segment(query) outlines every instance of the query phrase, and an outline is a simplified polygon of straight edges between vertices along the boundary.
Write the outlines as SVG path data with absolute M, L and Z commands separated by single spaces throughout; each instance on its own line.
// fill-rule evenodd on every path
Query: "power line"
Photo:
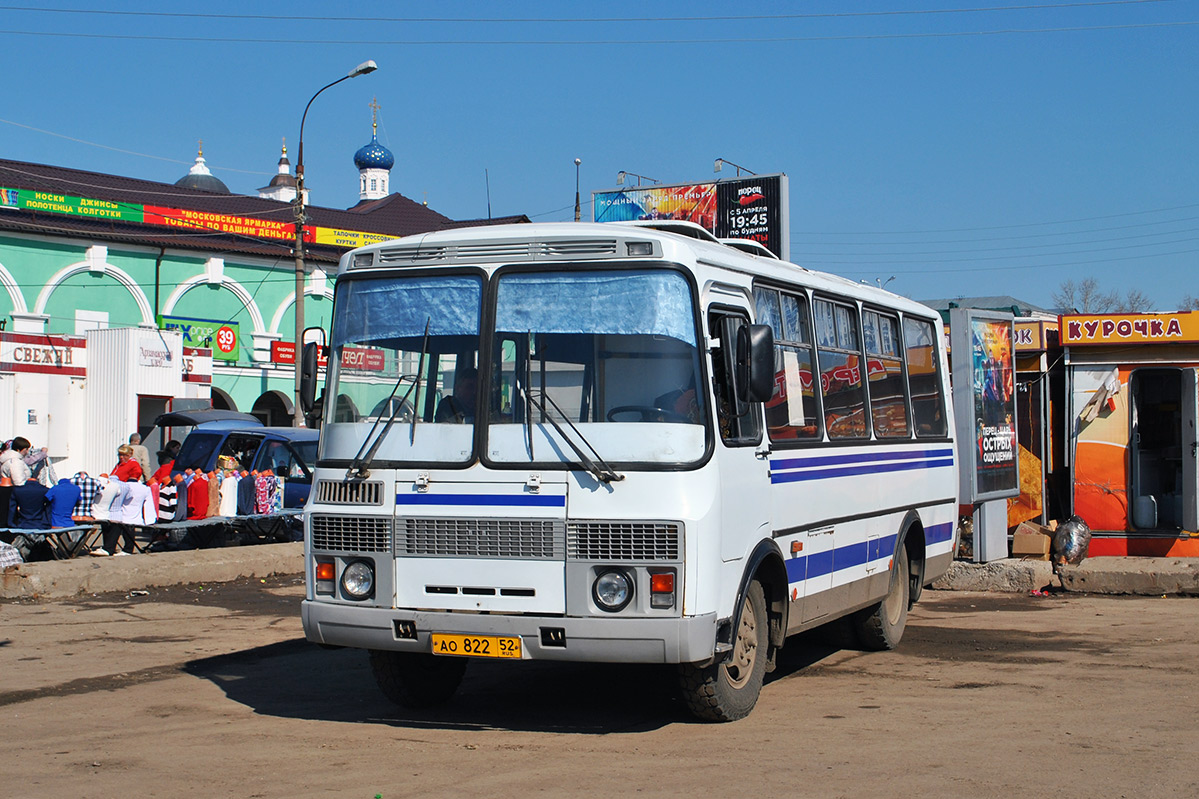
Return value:
M 1053 243 L 1018 245 L 1003 247 L 994 247 L 952 250 L 914 250 L 898 252 L 826 253 L 801 251 L 797 254 L 809 257 L 838 256 L 843 257 L 861 256 L 865 257 L 911 255 L 943 255 L 1037 249 L 1125 241 L 1194 232 L 1199 232 L 1199 228 L 1192 227 L 1183 229 L 1116 237 L 1075 241 L 1065 241 Z M 1156 246 L 1164 242 L 1147 242 L 1139 246 Z M 1045 234 L 1048 235 L 1076 235 L 1068 233 L 1064 234 Z M 850 246 L 878 246 L 870 244 Z
M 299 15 L 235 14 L 52 8 L 21 6 L 0 6 L 0 10 L 48 13 L 195 19 L 338 22 L 473 24 L 537 24 L 542 23 L 565 24 L 581 23 L 589 24 L 630 23 L 762 21 L 936 15 L 1038 10 L 1060 10 L 1084 7 L 1138 5 L 1174 1 L 1170 0 L 1096 0 L 1092 2 L 1078 2 L 937 9 L 783 14 L 655 17 L 537 18 L 461 18 L 439 17 L 366 17 Z
M 600 46 L 718 44 L 779 44 L 816 42 L 924 39 L 998 36 L 1052 33 L 1070 33 L 1183 27 L 1199 25 L 1198 20 L 1090 26 L 1012 28 L 970 31 L 863 34 L 783 37 L 734 37 L 714 38 L 561 40 L 442 40 L 420 39 L 398 40 L 213 37 L 119 34 L 2 30 L 4 34 L 18 36 L 137 41 L 244 44 L 399 46 L 556 46 L 561 47 Z
M 1188 204 L 1186 205 L 1118 213 L 1114 214 L 1062 220 L 979 227 L 938 229 L 873 231 L 802 231 L 792 235 L 895 235 L 937 233 L 952 233 L 1014 229 L 1071 224 L 1166 212 L 1199 208 L 1199 204 Z
M 185 165 L 189 165 L 195 162 L 175 159 L 138 152 L 115 147 L 94 142 L 39 128 L 29 125 L 5 119 L 0 118 L 0 123 L 6 124 L 71 141 L 120 153 Z M 247 170 L 225 167 L 213 166 L 209 168 L 225 171 L 259 175 L 273 175 L 274 173 L 259 171 Z
M 895 270 L 901 275 L 954 273 L 988 271 L 1008 271 L 1026 269 L 1048 269 L 1071 266 L 1088 266 L 1101 263 L 1110 263 L 1140 260 L 1196 253 L 1199 249 L 1185 249 L 1185 250 L 1162 253 L 1127 256 L 1103 259 L 1089 259 L 1082 261 L 1067 262 L 1047 264 L 1032 264 L 1009 266 L 974 266 L 955 269 L 913 269 Z M 842 275 L 876 275 L 877 269 L 869 271 L 851 271 L 837 272 Z

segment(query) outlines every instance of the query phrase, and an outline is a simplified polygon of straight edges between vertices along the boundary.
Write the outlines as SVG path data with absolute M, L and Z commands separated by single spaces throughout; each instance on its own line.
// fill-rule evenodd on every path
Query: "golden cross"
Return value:
M 379 104 L 377 102 L 377 97 L 374 97 L 368 105 L 372 110 L 372 127 L 377 130 L 377 113 L 380 108 Z

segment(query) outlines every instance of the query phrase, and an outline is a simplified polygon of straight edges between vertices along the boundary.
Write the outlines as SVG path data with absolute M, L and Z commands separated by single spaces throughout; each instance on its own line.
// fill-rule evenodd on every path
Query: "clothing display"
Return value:
M 34 481 L 28 481 L 24 485 L 14 486 L 12 496 L 12 527 L 24 529 L 46 529 L 51 527 L 48 504 L 46 498 L 47 488 Z
M 243 472 L 238 484 L 237 515 L 251 515 L 255 513 L 256 491 L 256 476 L 247 472 Z
M 272 475 L 260 474 L 255 478 L 255 514 L 267 514 L 272 512 L 277 486 L 275 479 Z
M 75 517 L 89 518 L 93 516 L 92 509 L 101 489 L 100 481 L 90 476 L 85 472 L 78 472 L 69 480 L 80 489 L 80 496 L 71 515 Z
M 50 523 L 52 527 L 69 527 L 75 525 L 72 517 L 81 494 L 80 488 L 67 478 L 63 478 L 45 493 L 45 497 L 49 504 Z
M 207 474 L 202 473 L 192 474 L 192 480 L 188 483 L 187 498 L 187 516 L 188 520 L 202 519 L 208 516 L 209 501 L 208 482 Z
M 236 516 L 238 508 L 238 485 L 241 478 L 235 473 L 228 473 L 222 479 L 220 484 L 219 515 L 224 516 Z
M 178 504 L 178 487 L 174 482 L 170 482 L 159 487 L 158 514 L 158 520 L 161 522 L 174 522 Z

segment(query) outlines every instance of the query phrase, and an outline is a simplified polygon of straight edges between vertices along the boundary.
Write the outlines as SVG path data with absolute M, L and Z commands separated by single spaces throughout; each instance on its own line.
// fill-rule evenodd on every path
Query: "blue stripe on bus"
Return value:
M 847 545 L 831 551 L 817 552 L 810 555 L 791 558 L 786 561 L 786 568 L 789 584 L 827 575 L 883 558 L 889 558 L 893 555 L 897 539 L 897 535 L 889 535 Z
M 791 471 L 771 474 L 771 484 L 808 481 L 832 478 L 944 467 L 953 465 L 953 458 L 921 460 L 895 463 L 875 463 L 842 467 L 842 468 L 801 471 Z
M 941 448 L 929 450 L 911 450 L 823 456 L 815 456 L 775 460 L 770 463 L 771 468 L 780 469 L 809 468 L 808 467 L 888 461 L 953 457 L 954 453 L 953 448 Z
M 512 495 L 474 494 L 397 494 L 396 501 L 398 505 L 442 505 L 473 506 L 510 506 L 565 507 L 567 498 L 563 495 L 534 495 L 530 494 Z
M 954 532 L 954 522 L 928 526 L 925 530 L 925 537 L 926 545 L 941 543 L 952 539 Z

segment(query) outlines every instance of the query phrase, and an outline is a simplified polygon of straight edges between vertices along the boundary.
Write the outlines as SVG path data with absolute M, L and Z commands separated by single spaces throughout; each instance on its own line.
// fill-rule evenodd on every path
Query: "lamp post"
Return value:
M 727 159 L 717 158 L 714 164 L 714 172 L 720 172 L 724 164 L 727 164 L 735 167 L 738 178 L 743 170 L 750 175 L 756 175 L 757 173 L 736 164 Z
M 296 173 L 297 183 L 297 192 L 295 200 L 295 327 L 294 362 L 295 377 L 294 384 L 294 427 L 304 426 L 305 420 L 300 398 L 301 388 L 301 356 L 304 321 L 303 305 L 304 301 L 304 279 L 305 275 L 303 234 L 306 220 L 304 190 L 303 132 L 307 114 L 314 100 L 325 90 L 341 82 L 377 70 L 376 61 L 369 60 L 360 64 L 344 76 L 326 85 L 316 92 L 308 102 L 302 116 L 299 135 Z
M 662 181 L 650 177 L 627 171 L 618 172 L 616 181 L 618 185 L 623 185 L 628 177 L 633 177 L 637 178 L 637 185 L 640 186 L 642 180 L 648 181 L 652 184 L 658 184 Z
M 576 169 L 576 193 L 575 204 L 574 221 L 577 222 L 581 221 L 580 191 L 579 190 L 579 170 L 581 163 L 581 159 L 575 157 L 574 162 Z

